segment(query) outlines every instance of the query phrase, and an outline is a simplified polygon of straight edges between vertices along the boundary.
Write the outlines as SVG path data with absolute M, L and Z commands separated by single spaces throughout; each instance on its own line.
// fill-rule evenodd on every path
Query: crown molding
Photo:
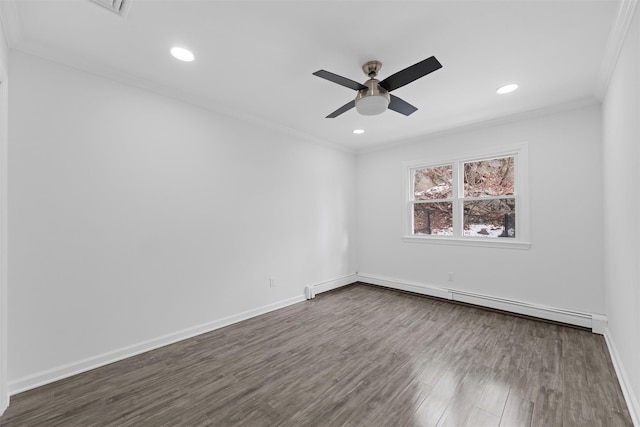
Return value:
M 7 42 L 8 46 L 11 48 L 16 44 L 21 37 L 21 28 L 18 10 L 16 0 L 2 0 L 0 3 L 0 18 Z
M 184 92 L 163 84 L 139 77 L 104 64 L 57 49 L 23 40 L 18 44 L 13 46 L 13 50 L 37 57 L 60 65 L 91 74 L 113 81 L 147 91 L 192 105 L 220 115 L 248 123 L 296 138 L 312 144 L 355 155 L 355 150 L 346 146 L 322 139 L 296 129 L 229 106 L 221 105 L 218 101 L 194 94 Z
M 423 142 L 447 135 L 454 135 L 477 130 L 513 123 L 524 120 L 532 119 L 590 107 L 600 106 L 602 102 L 592 97 L 572 100 L 539 108 L 517 112 L 511 114 L 474 120 L 448 127 L 438 129 L 415 136 L 392 142 L 387 142 L 366 147 L 358 150 L 357 154 L 366 154 L 378 151 L 382 151 Z
M 610 32 L 595 88 L 595 95 L 597 99 L 602 100 L 607 90 L 624 43 L 627 34 L 632 21 L 638 0 L 621 0 L 619 6 L 617 14 Z

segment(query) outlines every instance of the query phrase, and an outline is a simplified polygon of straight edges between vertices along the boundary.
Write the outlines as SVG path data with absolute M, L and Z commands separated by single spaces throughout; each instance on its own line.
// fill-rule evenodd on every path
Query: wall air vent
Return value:
M 125 16 L 125 14 L 131 1 L 132 0 L 90 0 L 90 1 L 103 7 L 121 16 Z

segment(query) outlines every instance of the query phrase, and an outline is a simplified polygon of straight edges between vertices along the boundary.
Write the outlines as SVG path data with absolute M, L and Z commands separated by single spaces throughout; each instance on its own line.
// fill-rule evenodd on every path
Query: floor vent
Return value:
M 121 16 L 124 16 L 129 4 L 131 0 L 89 0 L 94 3 L 99 5 Z

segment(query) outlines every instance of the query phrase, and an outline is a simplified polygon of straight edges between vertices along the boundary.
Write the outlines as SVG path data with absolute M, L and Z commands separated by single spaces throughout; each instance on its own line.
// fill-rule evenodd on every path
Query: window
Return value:
M 405 240 L 432 243 L 444 243 L 486 246 L 528 247 L 528 203 L 526 191 L 527 144 L 517 144 L 510 147 L 492 150 L 452 160 L 431 160 L 406 164 L 406 209 Z

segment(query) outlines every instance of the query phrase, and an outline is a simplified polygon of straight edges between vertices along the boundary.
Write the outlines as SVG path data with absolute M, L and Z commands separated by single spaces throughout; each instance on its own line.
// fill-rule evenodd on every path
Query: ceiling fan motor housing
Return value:
M 389 109 L 397 112 L 403 115 L 408 116 L 415 112 L 417 108 L 400 98 L 389 93 L 441 68 L 442 64 L 433 56 L 432 56 L 391 75 L 380 81 L 375 78 L 383 64 L 379 61 L 369 61 L 363 65 L 362 70 L 370 78 L 363 84 L 322 69 L 312 74 L 358 92 L 355 100 L 350 101 L 325 117 L 334 118 L 355 107 L 358 112 L 363 115 L 375 115 L 380 114 Z
M 373 77 L 363 84 L 368 88 L 358 91 L 355 101 L 356 110 L 363 115 L 375 115 L 380 114 L 387 110 L 390 100 L 390 95 L 385 89 L 379 86 L 379 81 Z

